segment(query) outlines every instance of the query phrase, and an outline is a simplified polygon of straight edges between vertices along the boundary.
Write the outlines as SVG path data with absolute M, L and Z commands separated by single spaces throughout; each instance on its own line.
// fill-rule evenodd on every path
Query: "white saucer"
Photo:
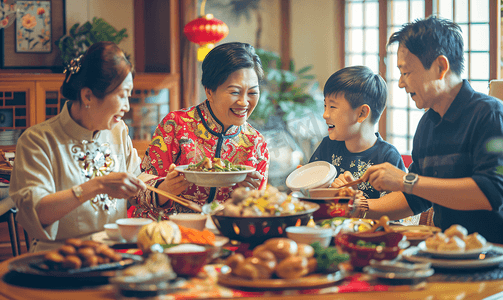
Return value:
M 295 170 L 287 177 L 286 182 L 287 187 L 294 191 L 298 191 L 302 189 L 310 190 L 308 189 L 327 187 L 334 181 L 337 175 L 337 171 L 333 165 L 327 162 L 323 161 L 317 161 L 305 165 Z
M 408 280 L 423 278 L 429 277 L 434 274 L 434 269 L 430 268 L 404 272 L 388 272 L 377 269 L 370 266 L 363 267 L 364 272 L 372 276 L 383 279 Z
M 109 246 L 119 243 L 123 243 L 127 242 L 123 239 L 110 239 L 108 235 L 107 235 L 105 231 L 101 231 L 101 232 L 94 233 L 91 237 L 92 240 L 98 242 L 105 244 Z

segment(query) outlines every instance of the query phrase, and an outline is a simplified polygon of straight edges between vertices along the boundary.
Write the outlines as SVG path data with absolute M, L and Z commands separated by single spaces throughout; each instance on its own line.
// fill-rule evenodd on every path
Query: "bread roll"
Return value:
M 268 264 L 260 259 L 256 257 L 248 257 L 250 258 L 246 258 L 244 264 L 250 264 L 254 266 L 258 273 L 257 278 L 260 279 L 267 279 L 271 278 L 272 274 L 273 274 L 274 268 L 271 268 L 271 265 Z
M 244 262 L 237 265 L 236 268 L 232 269 L 232 273 L 242 278 L 244 278 L 252 280 L 258 279 L 260 275 L 258 270 L 253 264 Z
M 455 225 L 450 226 L 449 228 L 444 231 L 445 235 L 450 238 L 454 236 L 456 236 L 463 240 L 467 235 L 468 234 L 467 229 L 460 225 L 455 224 Z
M 97 266 L 99 263 L 99 259 L 97 255 L 92 255 L 83 260 L 82 266 L 86 267 L 90 267 Z
M 59 250 L 60 253 L 65 256 L 69 255 L 73 255 L 77 253 L 77 251 L 75 247 L 70 245 L 64 245 L 60 247 Z
M 465 249 L 465 242 L 457 236 L 453 236 L 445 243 L 440 244 L 437 249 L 437 251 L 441 252 L 460 251 L 464 251 Z
M 231 269 L 235 269 L 239 263 L 243 263 L 245 260 L 244 256 L 240 253 L 238 253 L 230 256 L 226 259 L 225 264 L 231 268 Z
M 301 256 L 303 257 L 310 258 L 314 256 L 314 248 L 311 246 L 307 244 L 298 244 L 298 249 L 297 256 Z
M 45 254 L 44 259 L 47 265 L 52 268 L 56 268 L 63 262 L 65 258 L 59 251 L 55 250 L 56 251 L 51 251 Z
M 70 255 L 66 256 L 62 263 L 62 267 L 64 268 L 71 269 L 79 269 L 82 265 L 82 260 L 76 255 Z
M 277 265 L 276 271 L 276 275 L 281 278 L 286 279 L 290 279 L 299 278 L 309 273 L 308 264 L 308 259 L 304 257 L 296 256 L 291 256 L 284 259 Z
M 274 238 L 267 240 L 264 244 L 268 250 L 272 252 L 275 256 L 277 258 L 278 262 L 284 259 L 297 254 L 298 250 L 298 246 L 296 242 L 290 239 L 286 238 Z
M 465 245 L 465 250 L 479 249 L 484 247 L 487 243 L 486 239 L 482 236 L 476 232 L 467 236 L 464 241 L 465 241 L 466 247 Z
M 79 248 L 81 246 L 82 242 L 82 240 L 77 238 L 69 238 L 71 239 L 67 239 L 65 242 L 66 245 L 70 245 L 76 248 Z
M 274 269 L 275 268 L 277 264 L 277 260 L 274 254 L 270 251 L 265 249 L 265 250 L 254 252 L 253 257 L 256 257 L 260 259 L 269 265 L 271 269 Z
M 78 256 L 82 258 L 82 260 L 87 260 L 88 258 L 96 255 L 94 248 L 90 247 L 81 247 L 83 248 L 79 248 L 77 251 Z

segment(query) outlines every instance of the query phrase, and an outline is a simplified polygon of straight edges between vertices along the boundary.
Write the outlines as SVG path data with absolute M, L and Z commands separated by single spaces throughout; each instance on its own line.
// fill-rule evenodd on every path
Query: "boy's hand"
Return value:
M 351 173 L 352 172 L 346 171 L 344 173 L 339 175 L 334 181 L 331 185 L 332 187 L 337 188 L 341 186 L 350 182 L 354 181 L 354 179 Z

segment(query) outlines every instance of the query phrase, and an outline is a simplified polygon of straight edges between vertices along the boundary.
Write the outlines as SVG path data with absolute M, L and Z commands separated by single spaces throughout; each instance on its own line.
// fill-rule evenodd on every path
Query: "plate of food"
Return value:
M 443 232 L 438 232 L 418 244 L 418 247 L 421 252 L 428 254 L 432 257 L 440 258 L 463 259 L 476 258 L 480 255 L 492 249 L 493 244 L 487 242 L 485 238 L 476 232 L 469 235 L 467 229 L 460 225 L 454 224 Z
M 248 174 L 256 170 L 254 167 L 234 164 L 227 160 L 218 158 L 209 159 L 208 157 L 204 157 L 201 161 L 195 164 L 183 165 L 177 166 L 175 170 L 184 174 L 187 181 L 200 186 L 209 187 L 226 187 L 235 185 L 237 183 L 244 181 L 247 175 Z
M 52 277 L 78 278 L 87 277 L 111 277 L 115 276 L 115 271 L 122 269 L 142 261 L 144 259 L 140 256 L 131 254 L 114 252 L 120 256 L 120 260 L 106 263 L 98 264 L 91 266 L 79 266 L 77 269 L 75 262 L 76 258 L 73 258 L 72 264 L 74 265 L 66 267 L 54 267 L 53 262 L 48 260 L 47 256 L 47 252 L 38 254 L 32 255 L 13 260 L 9 265 L 9 270 L 24 274 L 37 275 Z
M 218 283 L 226 286 L 253 289 L 300 289 L 317 288 L 330 285 L 345 278 L 349 272 L 339 268 L 340 263 L 348 260 L 348 255 L 344 253 L 339 253 L 336 248 L 324 248 L 318 243 L 311 245 L 296 242 L 287 238 L 272 238 L 255 247 L 250 257 L 245 258 L 242 254 L 236 253 L 227 258 L 218 276 Z
M 430 254 L 422 251 L 419 247 L 410 247 L 402 252 L 402 257 L 407 261 L 419 263 L 431 263 L 432 267 L 437 268 L 455 269 L 462 268 L 469 269 L 484 268 L 496 266 L 503 262 L 503 248 L 495 245 L 485 253 L 481 254 L 476 258 L 472 259 L 468 258 L 459 259 L 453 258 L 444 258 L 434 257 Z
M 492 249 L 493 245 L 490 243 L 486 243 L 483 247 L 474 249 L 467 249 L 469 250 L 463 249 L 450 251 L 436 250 L 428 248 L 425 241 L 418 243 L 418 247 L 421 252 L 431 255 L 431 257 L 440 258 L 451 258 L 458 259 L 477 258 L 482 254 Z

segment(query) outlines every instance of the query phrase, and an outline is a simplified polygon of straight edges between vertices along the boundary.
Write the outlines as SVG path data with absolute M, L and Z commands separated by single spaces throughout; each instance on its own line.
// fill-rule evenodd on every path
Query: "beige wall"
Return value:
M 313 65 L 312 74 L 314 74 L 322 87 L 329 76 L 340 68 L 343 64 L 337 61 L 334 48 L 338 46 L 335 40 L 335 30 L 333 25 L 335 21 L 334 0 L 290 0 L 291 6 L 291 55 L 297 69 L 309 65 Z M 262 0 L 260 4 L 262 9 L 263 28 L 261 40 L 261 48 L 280 53 L 280 0 Z M 255 46 L 255 34 L 257 26 L 256 15 L 252 14 L 249 22 L 243 17 L 239 25 L 234 23 L 230 17 L 211 8 L 211 0 L 206 3 L 206 13 L 212 13 L 217 18 L 228 24 L 230 33 L 221 43 L 234 41 L 247 42 Z
M 67 31 L 76 23 L 82 24 L 88 21 L 92 22 L 93 17 L 103 18 L 107 22 L 118 30 L 126 28 L 128 36 L 119 45 L 126 53 L 134 57 L 134 21 L 133 0 L 66 0 L 66 23 Z
M 336 61 L 335 47 L 339 46 L 334 39 L 335 34 L 333 25 L 335 21 L 334 0 L 291 0 L 291 55 L 298 69 L 307 65 L 313 65 L 312 74 L 316 75 L 321 87 L 331 74 L 341 67 L 343 63 Z M 123 40 L 120 45 L 123 50 L 134 57 L 134 21 L 133 0 L 66 0 L 66 19 L 67 29 L 77 22 L 81 24 L 87 21 L 92 21 L 93 17 L 101 17 L 117 29 L 126 28 L 129 37 Z M 261 39 L 261 47 L 267 50 L 280 53 L 280 0 L 261 0 L 263 29 Z M 252 13 L 249 23 L 243 16 L 238 24 L 229 16 L 211 6 L 211 1 L 207 1 L 205 13 L 213 13 L 215 17 L 225 22 L 230 27 L 229 34 L 221 43 L 235 41 L 246 42 L 255 46 L 255 36 L 257 25 L 256 14 Z

